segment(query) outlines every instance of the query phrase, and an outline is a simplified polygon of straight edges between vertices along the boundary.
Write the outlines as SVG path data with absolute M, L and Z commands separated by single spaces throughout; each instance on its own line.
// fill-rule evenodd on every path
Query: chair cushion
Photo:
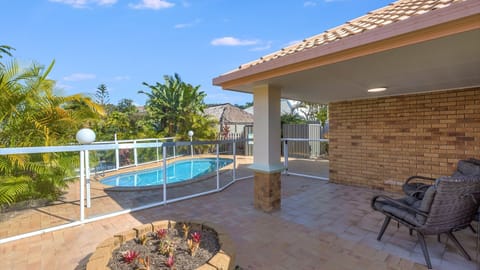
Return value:
M 480 160 L 470 159 L 468 160 L 460 160 L 458 163 L 457 167 L 457 171 L 452 175 L 453 177 L 464 176 L 480 176 Z
M 436 185 L 433 185 L 428 188 L 424 194 L 423 199 L 411 206 L 423 212 L 429 212 L 434 198 L 435 197 Z M 424 224 L 427 218 L 419 214 L 416 214 L 416 217 L 419 222 L 419 223 Z
M 470 158 L 469 157 L 468 161 L 475 164 L 480 166 L 480 159 Z
M 382 200 L 377 200 L 374 205 L 374 208 L 382 212 L 387 212 L 400 219 L 402 219 L 413 225 L 418 226 L 422 225 L 416 217 L 415 212 L 409 210 L 396 205 L 388 201 Z M 408 206 L 416 208 L 420 206 L 422 200 L 410 196 L 406 196 L 406 197 L 395 199 L 397 201 Z
M 415 213 L 407 210 L 386 204 L 387 205 L 383 206 L 383 210 L 390 213 L 398 218 L 402 219 L 413 225 L 418 226 L 420 226 L 424 223 L 420 223 L 418 219 L 416 217 Z
M 374 205 L 374 208 L 377 210 L 387 212 L 400 219 L 402 219 L 415 226 L 420 226 L 424 224 L 427 218 L 423 216 L 412 211 L 384 200 L 377 200 Z M 395 200 L 401 203 L 421 211 L 428 213 L 432 204 L 435 194 L 436 189 L 434 184 L 425 191 L 423 199 L 418 199 L 412 196 L 408 196 Z

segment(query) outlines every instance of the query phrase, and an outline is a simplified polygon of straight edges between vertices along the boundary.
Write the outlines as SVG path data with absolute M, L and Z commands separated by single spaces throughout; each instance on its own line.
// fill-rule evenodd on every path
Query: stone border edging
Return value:
M 123 243 L 130 240 L 144 235 L 150 232 L 154 232 L 160 229 L 169 229 L 174 227 L 178 223 L 186 223 L 190 224 L 192 230 L 202 230 L 207 227 L 217 232 L 220 249 L 207 263 L 197 268 L 197 270 L 207 270 L 224 269 L 233 270 L 235 267 L 235 257 L 236 255 L 235 248 L 232 241 L 226 232 L 217 225 L 203 221 L 183 221 L 164 220 L 160 221 L 156 221 L 149 224 L 142 225 L 132 228 L 131 230 L 125 231 L 103 241 L 98 245 L 88 261 L 86 269 L 89 270 L 106 270 L 111 269 L 107 266 L 112 254 L 113 250 L 117 248 Z

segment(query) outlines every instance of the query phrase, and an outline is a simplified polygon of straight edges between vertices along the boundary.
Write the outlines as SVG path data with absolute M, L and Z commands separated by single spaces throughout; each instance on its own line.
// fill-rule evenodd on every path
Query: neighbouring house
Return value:
M 243 136 L 245 133 L 245 128 L 253 126 L 253 115 L 243 110 L 228 103 L 219 105 L 211 106 L 205 109 L 205 114 L 218 121 L 218 128 L 219 134 L 221 138 L 228 138 L 232 135 L 239 136 Z
M 141 114 L 147 114 L 147 110 L 146 110 L 145 106 L 136 106 L 137 112 Z
M 308 101 L 329 105 L 329 140 L 330 182 L 369 187 L 386 190 L 399 190 L 399 184 L 409 175 L 420 175 L 436 177 L 453 173 L 457 160 L 472 157 L 480 159 L 480 0 L 399 0 L 356 19 L 240 66 L 236 69 L 213 79 L 213 84 L 228 90 L 253 93 L 255 110 L 254 120 L 255 126 L 254 164 L 250 167 L 255 171 L 255 185 L 254 206 L 265 211 L 270 211 L 280 207 L 281 196 L 280 183 L 280 98 Z
M 298 116 L 302 119 L 306 120 L 306 121 L 315 123 L 319 121 L 316 119 L 312 119 L 312 113 L 315 113 L 316 111 L 311 105 L 307 104 L 302 104 L 302 102 L 294 100 L 282 99 L 280 101 L 280 115 L 292 114 Z M 246 108 L 243 110 L 253 115 L 254 113 L 254 106 L 251 106 Z
M 292 100 L 282 99 L 281 98 L 281 102 L 280 106 L 281 110 L 280 111 L 281 115 L 286 114 L 296 114 L 304 118 L 304 115 L 300 113 L 298 113 L 298 106 L 300 102 Z M 251 106 L 246 108 L 243 110 L 253 115 L 254 113 L 254 106 Z

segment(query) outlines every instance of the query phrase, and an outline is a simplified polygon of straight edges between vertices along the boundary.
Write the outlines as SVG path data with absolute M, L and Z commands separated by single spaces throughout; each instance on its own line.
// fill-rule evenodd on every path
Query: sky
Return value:
M 55 65 L 48 78 L 55 80 L 58 93 L 64 95 L 80 93 L 92 96 L 100 84 L 106 84 L 110 97 L 110 103 L 117 104 L 122 98 L 132 99 L 136 105 L 144 105 L 147 97 L 138 90 L 148 90 L 142 83 L 154 84 L 163 82 L 163 76 L 178 73 L 184 82 L 199 86 L 207 95 L 205 102 L 209 104 L 227 103 L 242 104 L 252 101 L 253 95 L 223 90 L 212 84 L 212 79 L 239 66 L 309 37 L 320 33 L 389 4 L 395 0 L 177 0 L 0 0 L 1 12 L 0 44 L 14 47 L 13 56 L 24 66 L 34 63 L 48 65 L 55 59 Z

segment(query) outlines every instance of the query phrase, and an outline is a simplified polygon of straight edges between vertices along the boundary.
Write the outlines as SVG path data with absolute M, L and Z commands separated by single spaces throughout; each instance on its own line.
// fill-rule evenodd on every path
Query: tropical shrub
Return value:
M 21 68 L 16 60 L 11 62 L 0 66 L 0 148 L 16 147 L 44 146 L 60 145 L 73 142 L 76 131 L 83 125 L 97 118 L 103 111 L 98 105 L 88 98 L 81 95 L 61 96 L 54 94 L 55 81 L 46 78 L 53 67 L 54 61 L 47 67 L 33 63 L 27 68 Z M 42 198 L 49 200 L 56 200 L 68 184 L 65 178 L 73 175 L 73 170 L 78 164 L 78 156 L 74 153 L 46 153 L 29 155 L 21 154 L 0 156 L 0 203 L 1 207 L 20 201 Z

